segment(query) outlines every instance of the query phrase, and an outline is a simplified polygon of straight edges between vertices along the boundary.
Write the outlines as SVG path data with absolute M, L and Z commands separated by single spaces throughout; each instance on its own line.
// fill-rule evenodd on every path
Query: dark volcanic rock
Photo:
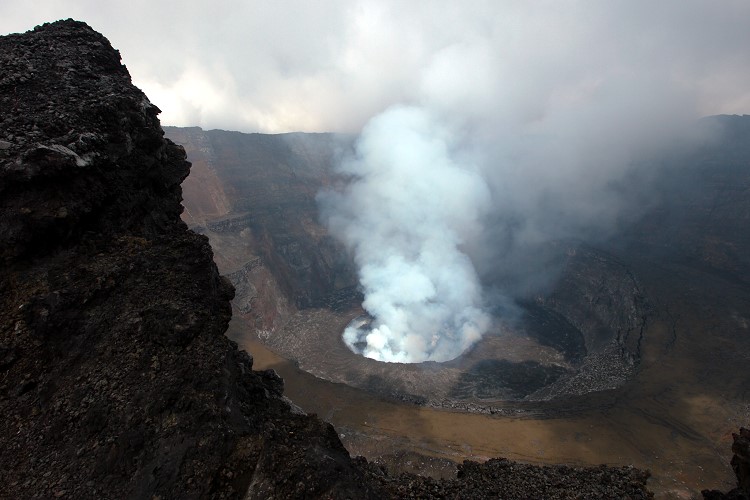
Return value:
M 735 500 L 746 500 L 750 499 L 750 429 L 741 428 L 739 434 L 733 433 L 733 441 L 732 450 L 734 455 L 731 461 L 731 464 L 737 478 L 737 487 L 726 494 L 716 490 L 704 490 L 702 493 L 705 499 L 710 500 L 720 500 L 724 499 Z
M 543 467 L 517 463 L 506 459 L 492 459 L 482 464 L 466 460 L 460 465 L 456 479 L 446 480 L 404 474 L 396 478 L 390 478 L 378 471 L 374 466 L 370 466 L 371 477 L 382 484 L 391 495 L 397 498 L 435 499 L 440 498 L 463 499 L 513 498 L 608 499 L 644 499 L 653 497 L 643 488 L 650 474 L 631 467 L 614 468 L 603 466 L 592 468 L 585 468 L 562 466 L 551 466 Z
M 223 335 L 231 314 L 232 286 L 218 274 L 207 239 L 188 230 L 179 218 L 182 181 L 190 168 L 182 149 L 164 138 L 157 119 L 158 111 L 130 81 L 129 75 L 107 40 L 84 24 L 70 20 L 44 25 L 26 34 L 0 37 L 0 91 L 2 134 L 0 143 L 0 255 L 3 265 L 0 283 L 0 478 L 3 496 L 11 498 L 240 498 L 334 498 L 437 497 L 484 498 L 499 495 L 506 498 L 596 496 L 646 497 L 645 474 L 632 469 L 581 469 L 533 467 L 501 460 L 482 465 L 465 462 L 459 479 L 439 482 L 414 476 L 391 478 L 362 460 L 352 461 L 330 425 L 291 406 L 282 395 L 283 381 L 271 371 L 252 372 L 252 358 Z
M 365 484 L 330 426 L 313 417 L 294 414 L 280 395 L 280 379 L 269 374 L 251 372 L 252 360 L 223 335 L 231 313 L 232 286 L 217 273 L 207 239 L 188 231 L 180 219 L 181 183 L 190 170 L 183 149 L 164 139 L 157 117 L 158 111 L 133 84 L 108 41 L 83 23 L 64 21 L 0 39 L 0 93 L 3 146 L 0 153 L 0 254 L 4 263 L 0 283 L 0 413 L 0 484 L 8 497 L 141 498 L 238 497 L 249 491 L 259 495 L 296 496 L 370 496 L 374 490 Z
M 737 489 L 750 499 L 750 429 L 741 428 L 739 434 L 733 434 L 733 443 L 732 450 L 734 454 L 731 463 L 737 477 L 738 483 Z

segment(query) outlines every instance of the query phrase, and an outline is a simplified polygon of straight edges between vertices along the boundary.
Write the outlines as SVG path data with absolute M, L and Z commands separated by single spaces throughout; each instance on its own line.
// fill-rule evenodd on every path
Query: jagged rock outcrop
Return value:
M 741 428 L 739 434 L 733 434 L 733 443 L 732 450 L 734 454 L 731 463 L 737 477 L 738 483 L 737 489 L 741 492 L 748 498 L 750 498 L 750 429 Z
M 190 171 L 183 149 L 164 139 L 157 117 L 158 111 L 134 85 L 108 41 L 83 23 L 66 20 L 0 39 L 0 89 L 3 114 L 0 161 L 0 254 L 4 263 L 0 283 L 0 413 L 0 484 L 8 497 L 141 498 L 239 497 L 245 494 L 369 496 L 373 491 L 350 462 L 332 427 L 313 417 L 293 413 L 281 397 L 281 381 L 271 373 L 252 373 L 252 359 L 223 336 L 231 313 L 232 286 L 218 275 L 206 237 L 191 233 L 179 219 L 182 181 Z
M 25 34 L 0 37 L 0 204 L 0 388 L 0 483 L 3 495 L 12 498 L 384 498 L 411 495 L 423 498 L 486 498 L 489 494 L 521 499 L 529 496 L 646 498 L 646 473 L 630 468 L 543 468 L 496 461 L 483 465 L 466 462 L 458 479 L 440 482 L 414 476 L 391 478 L 362 460 L 351 460 L 331 425 L 304 414 L 282 397 L 283 383 L 273 372 L 252 372 L 252 358 L 223 335 L 231 313 L 232 286 L 218 275 L 206 237 L 190 232 L 180 220 L 181 183 L 190 169 L 183 150 L 163 137 L 156 109 L 132 83 L 116 52 L 105 38 L 83 23 L 70 20 L 43 25 Z
M 733 441 L 732 449 L 733 455 L 731 464 L 737 478 L 737 487 L 731 490 L 726 494 L 716 490 L 704 490 L 702 493 L 706 500 L 746 500 L 750 499 L 750 429 L 744 428 L 740 428 L 740 433 L 732 433 Z

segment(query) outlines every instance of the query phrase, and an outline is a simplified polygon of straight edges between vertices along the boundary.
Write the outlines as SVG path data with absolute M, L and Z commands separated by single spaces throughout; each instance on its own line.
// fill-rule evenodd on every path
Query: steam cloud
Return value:
M 364 307 L 375 319 L 366 327 L 348 326 L 343 339 L 352 348 L 373 359 L 391 362 L 445 361 L 456 357 L 477 340 L 489 325 L 489 317 L 482 309 L 481 286 L 470 259 L 461 251 L 461 245 L 479 230 L 479 221 L 490 205 L 489 189 L 474 166 L 458 163 L 451 157 L 451 136 L 425 110 L 413 107 L 398 107 L 387 111 L 371 121 L 362 133 L 357 149 L 357 158 L 343 164 L 340 171 L 353 177 L 345 193 L 327 198 L 330 228 L 354 251 L 365 296 Z
M 408 58 L 414 45 L 422 50 L 397 102 L 364 125 L 354 158 L 341 164 L 339 171 L 350 179 L 344 190 L 319 196 L 323 217 L 333 234 L 348 246 L 355 258 L 365 298 L 363 305 L 374 320 L 351 324 L 343 338 L 352 349 L 374 359 L 392 362 L 446 361 L 458 356 L 487 332 L 497 302 L 511 303 L 513 297 L 532 295 L 551 282 L 557 270 L 544 254 L 561 241 L 604 238 L 641 214 L 657 195 L 648 187 L 654 171 L 644 159 L 655 157 L 690 134 L 688 127 L 701 113 L 706 94 L 693 77 L 698 67 L 689 59 L 673 60 L 667 45 L 626 45 L 606 33 L 619 9 L 586 11 L 598 21 L 578 26 L 575 14 L 552 7 L 550 12 L 515 11 L 516 20 L 534 28 L 518 33 L 508 20 L 484 23 L 455 12 L 471 29 L 449 31 L 444 43 L 424 50 L 435 39 L 414 37 L 424 42 L 403 46 Z M 544 33 L 560 33 L 559 15 L 581 29 L 558 44 Z M 660 23 L 645 23 L 645 33 L 663 34 Z M 725 58 L 713 67 L 721 72 Z M 396 27 L 407 21 L 389 19 Z

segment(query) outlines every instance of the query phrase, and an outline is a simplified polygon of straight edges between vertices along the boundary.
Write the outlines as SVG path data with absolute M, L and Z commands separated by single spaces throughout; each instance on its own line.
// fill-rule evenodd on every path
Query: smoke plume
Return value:
M 349 326 L 343 338 L 350 347 L 375 360 L 395 362 L 445 361 L 456 357 L 479 338 L 489 325 L 489 317 L 483 310 L 481 287 L 471 261 L 461 250 L 461 245 L 476 235 L 480 228 L 479 221 L 490 206 L 489 189 L 474 166 L 457 162 L 451 155 L 451 134 L 423 109 L 412 107 L 396 107 L 385 112 L 370 122 L 364 130 L 358 143 L 356 158 L 344 163 L 339 170 L 352 179 L 344 192 L 324 197 L 329 227 L 354 253 L 365 298 L 363 306 L 374 318 L 366 327 Z

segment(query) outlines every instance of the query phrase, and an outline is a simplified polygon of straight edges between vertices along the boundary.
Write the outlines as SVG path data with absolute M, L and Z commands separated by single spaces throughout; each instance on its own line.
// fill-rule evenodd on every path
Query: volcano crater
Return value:
M 646 302 L 635 279 L 624 266 L 600 251 L 579 246 L 571 252 L 557 286 L 546 295 L 516 302 L 516 309 L 509 320 L 506 311 L 494 310 L 492 325 L 479 341 L 455 359 L 446 362 L 392 363 L 373 360 L 354 352 L 341 337 L 345 328 L 353 322 L 362 322 L 368 315 L 357 303 L 356 290 L 351 291 L 354 305 L 344 309 L 318 308 L 301 309 L 277 331 L 265 331 L 259 335 L 263 342 L 310 374 L 322 379 L 355 387 L 384 397 L 423 405 L 487 413 L 503 413 L 528 402 L 537 407 L 548 401 L 618 388 L 633 375 L 639 360 L 637 337 L 647 318 Z

